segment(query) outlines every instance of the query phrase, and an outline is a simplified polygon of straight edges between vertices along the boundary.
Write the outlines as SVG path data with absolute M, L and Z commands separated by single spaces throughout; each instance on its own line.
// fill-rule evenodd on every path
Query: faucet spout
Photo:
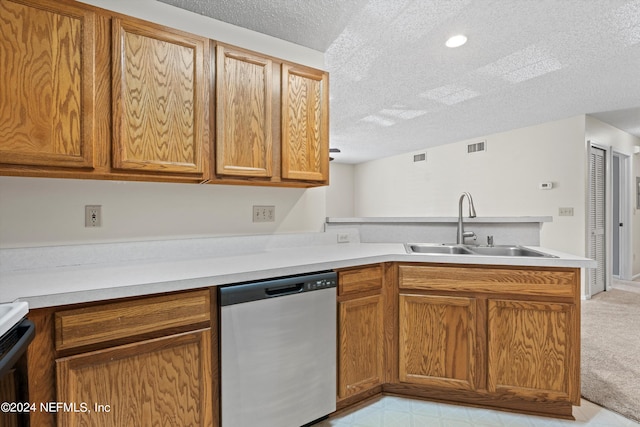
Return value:
M 456 244 L 465 244 L 464 239 L 467 237 L 476 237 L 475 233 L 470 231 L 465 233 L 464 228 L 462 209 L 463 201 L 465 197 L 467 198 L 469 207 L 469 218 L 476 218 L 476 213 L 472 197 L 470 193 L 464 191 L 459 199 L 459 210 L 457 232 L 457 237 Z

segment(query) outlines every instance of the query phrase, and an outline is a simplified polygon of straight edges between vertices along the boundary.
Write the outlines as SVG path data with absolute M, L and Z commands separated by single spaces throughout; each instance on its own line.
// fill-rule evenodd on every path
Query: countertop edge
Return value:
M 169 271 L 178 270 L 174 277 L 167 280 L 153 279 L 117 284 L 117 275 L 138 274 L 142 277 L 157 264 L 144 264 L 128 266 L 105 267 L 101 269 L 63 269 L 47 271 L 9 275 L 0 279 L 0 288 L 18 287 L 11 300 L 28 302 L 31 309 L 42 308 L 156 294 L 205 288 L 256 280 L 385 262 L 407 262 L 482 265 L 502 265 L 579 268 L 592 268 L 596 261 L 539 247 L 533 248 L 558 256 L 558 258 L 537 258 L 432 254 L 407 254 L 402 244 L 344 244 L 327 247 L 310 247 L 308 259 L 297 261 L 293 255 L 301 248 L 274 250 L 264 254 L 245 255 L 242 259 L 230 258 L 193 260 L 186 263 L 166 263 L 162 265 Z M 92 273 L 99 278 L 111 269 L 117 270 L 111 285 L 107 277 L 102 285 L 72 290 L 71 285 L 64 287 L 65 280 L 78 282 Z M 39 283 L 47 275 L 51 276 L 53 286 L 28 290 L 28 283 Z M 240 267 L 216 274 L 206 269 L 216 270 L 216 264 L 223 265 L 235 262 Z M 188 269 L 195 268 L 194 274 L 181 276 L 179 269 Z M 275 261 L 274 267 L 259 266 L 261 261 L 265 265 Z M 196 270 L 205 267 L 201 274 Z
M 458 217 L 348 217 L 344 218 L 336 217 L 326 217 L 326 224 L 393 224 L 448 223 L 457 223 Z M 464 218 L 464 223 L 536 223 L 553 222 L 553 216 L 523 216 L 521 217 L 486 217 Z

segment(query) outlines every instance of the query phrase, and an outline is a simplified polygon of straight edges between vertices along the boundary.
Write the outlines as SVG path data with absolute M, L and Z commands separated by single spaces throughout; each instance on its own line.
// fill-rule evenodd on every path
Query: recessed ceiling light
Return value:
M 467 37 L 463 35 L 457 35 L 450 38 L 445 42 L 446 46 L 450 48 L 454 48 L 459 47 L 465 44 L 467 40 Z

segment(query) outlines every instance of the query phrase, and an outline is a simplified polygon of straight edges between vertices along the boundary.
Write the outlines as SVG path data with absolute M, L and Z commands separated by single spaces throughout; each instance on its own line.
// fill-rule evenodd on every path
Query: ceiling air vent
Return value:
M 418 162 L 425 161 L 426 159 L 426 153 L 419 153 L 421 154 L 416 154 L 413 156 L 413 160 L 414 162 Z
M 469 144 L 467 147 L 467 153 L 469 154 L 473 153 L 486 151 L 486 141 L 476 142 L 478 143 Z

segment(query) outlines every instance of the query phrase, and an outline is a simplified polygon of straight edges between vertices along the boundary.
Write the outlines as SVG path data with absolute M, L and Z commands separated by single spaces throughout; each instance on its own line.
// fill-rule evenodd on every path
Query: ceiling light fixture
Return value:
M 450 38 L 446 41 L 445 45 L 450 48 L 454 48 L 459 47 L 465 44 L 467 40 L 467 37 L 461 34 L 457 35 Z

